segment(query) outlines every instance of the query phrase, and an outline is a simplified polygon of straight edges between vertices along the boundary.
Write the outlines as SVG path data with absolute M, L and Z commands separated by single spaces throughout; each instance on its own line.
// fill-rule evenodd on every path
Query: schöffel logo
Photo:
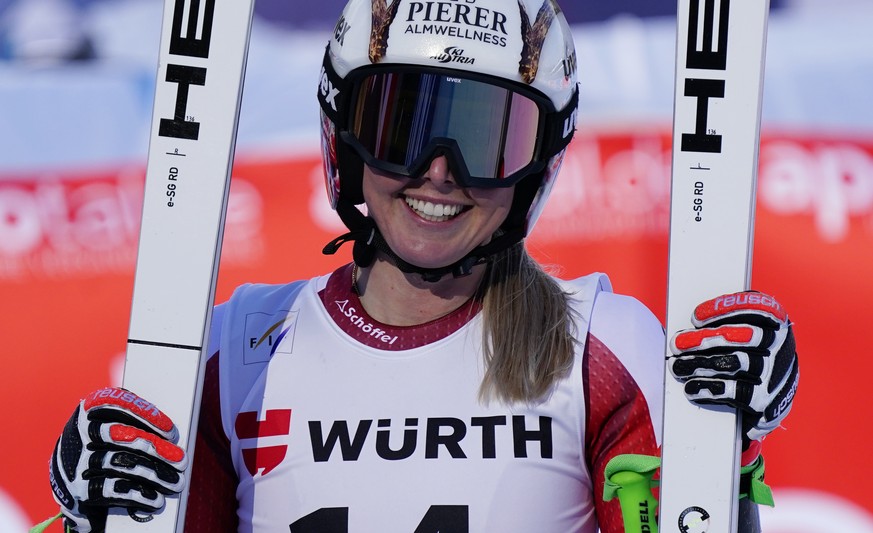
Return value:
M 398 339 L 398 335 L 392 335 L 375 325 L 363 316 L 360 315 L 358 310 L 353 306 L 349 305 L 349 300 L 342 300 L 340 301 L 335 301 L 335 303 L 344 316 L 348 318 L 349 322 L 360 330 L 361 332 L 370 337 L 388 345 L 393 345 Z
M 449 47 L 444 49 L 443 53 L 435 55 L 430 58 L 438 61 L 442 63 L 451 63 L 474 64 L 475 58 L 464 56 L 464 49 L 456 47 Z

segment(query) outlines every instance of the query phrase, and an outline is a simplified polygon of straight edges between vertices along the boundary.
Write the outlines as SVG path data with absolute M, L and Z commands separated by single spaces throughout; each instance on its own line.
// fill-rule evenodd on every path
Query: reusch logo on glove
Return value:
M 84 402 L 84 407 L 88 412 L 95 407 L 110 405 L 115 405 L 128 410 L 148 421 L 162 431 L 171 432 L 174 426 L 173 422 L 154 405 L 131 392 L 120 388 L 105 388 L 92 393 Z
M 795 372 L 793 383 L 783 399 L 782 398 L 776 406 L 776 409 L 769 415 L 773 419 L 778 419 L 783 417 L 791 408 L 798 384 L 799 378 L 799 373 Z
M 704 322 L 716 317 L 739 311 L 755 311 L 764 312 L 772 315 L 779 320 L 784 322 L 787 318 L 787 314 L 780 304 L 772 297 L 762 293 L 750 292 L 741 292 L 720 296 L 702 304 L 695 309 L 695 319 Z

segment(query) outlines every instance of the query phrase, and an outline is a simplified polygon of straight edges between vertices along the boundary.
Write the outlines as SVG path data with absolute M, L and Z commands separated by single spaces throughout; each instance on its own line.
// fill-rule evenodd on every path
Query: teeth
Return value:
M 405 201 L 418 215 L 427 220 L 436 222 L 448 220 L 461 212 L 464 206 L 458 205 L 435 204 L 433 203 L 406 197 Z

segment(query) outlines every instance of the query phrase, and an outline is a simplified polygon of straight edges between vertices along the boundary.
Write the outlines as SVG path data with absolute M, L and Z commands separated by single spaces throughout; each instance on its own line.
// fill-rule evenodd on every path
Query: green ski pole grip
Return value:
M 609 501 L 615 497 L 619 500 L 625 529 L 625 533 L 658 533 L 658 527 L 656 514 L 658 503 L 653 494 L 652 489 L 658 483 L 652 479 L 655 472 L 660 466 L 660 458 L 641 455 L 627 454 L 614 457 L 608 462 L 605 469 L 604 501 Z

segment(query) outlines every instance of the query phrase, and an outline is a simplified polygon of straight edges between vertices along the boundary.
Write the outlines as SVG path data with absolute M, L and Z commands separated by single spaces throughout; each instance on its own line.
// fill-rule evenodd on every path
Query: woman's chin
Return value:
M 445 248 L 440 246 L 418 250 L 393 250 L 401 259 L 410 264 L 419 267 L 427 269 L 436 269 L 451 265 L 462 259 L 467 253 L 457 254 L 446 254 Z

